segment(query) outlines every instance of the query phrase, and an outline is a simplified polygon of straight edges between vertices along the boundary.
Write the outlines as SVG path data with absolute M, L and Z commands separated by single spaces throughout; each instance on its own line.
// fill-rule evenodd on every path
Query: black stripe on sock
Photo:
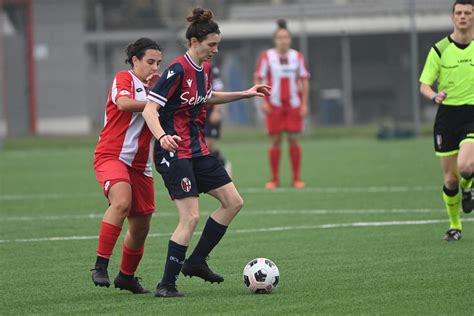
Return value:
M 459 189 L 457 186 L 455 189 L 451 190 L 449 189 L 445 186 L 443 186 L 443 192 L 448 196 L 452 197 L 458 194 L 459 193 Z

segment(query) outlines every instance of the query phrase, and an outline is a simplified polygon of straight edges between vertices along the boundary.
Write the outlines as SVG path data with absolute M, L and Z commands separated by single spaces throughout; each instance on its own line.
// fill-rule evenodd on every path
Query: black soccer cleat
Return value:
M 92 273 L 92 279 L 93 283 L 97 286 L 103 287 L 107 287 L 107 289 L 110 285 L 110 282 L 108 272 L 106 266 L 102 265 L 98 265 L 93 269 L 91 269 Z
M 115 288 L 119 288 L 121 290 L 127 290 L 135 294 L 145 294 L 150 292 L 149 290 L 145 288 L 140 284 L 141 278 L 130 276 L 124 275 L 121 273 L 119 273 L 114 280 L 114 282 Z
M 474 208 L 474 188 L 470 188 L 462 191 L 462 206 L 463 212 L 467 214 L 472 212 Z
M 171 298 L 176 297 L 184 297 L 184 294 L 178 291 L 176 285 L 171 283 L 167 283 L 169 284 L 158 284 L 157 288 L 155 292 L 155 297 Z
M 181 271 L 183 275 L 191 277 L 194 276 L 201 278 L 205 281 L 209 281 L 211 283 L 215 282 L 220 283 L 224 281 L 224 277 L 218 274 L 213 272 L 208 266 L 207 261 L 199 264 L 191 264 L 186 260 L 183 265 Z
M 456 229 L 449 229 L 446 233 L 443 238 L 443 240 L 448 241 L 457 241 L 461 239 L 462 238 L 461 231 L 462 230 Z

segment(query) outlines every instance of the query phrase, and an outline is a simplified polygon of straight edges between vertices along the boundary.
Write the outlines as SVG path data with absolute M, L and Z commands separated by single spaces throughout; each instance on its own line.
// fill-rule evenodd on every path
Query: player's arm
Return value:
M 161 106 L 155 102 L 149 101 L 145 105 L 142 115 L 148 127 L 152 133 L 155 138 L 159 141 L 162 148 L 166 150 L 171 152 L 175 152 L 178 148 L 178 142 L 182 140 L 178 135 L 167 135 L 163 129 L 159 120 L 159 116 L 158 111 Z
M 215 104 L 214 103 L 212 112 L 209 118 L 209 122 L 213 124 L 217 124 L 221 119 L 221 112 L 223 105 L 224 104 Z
M 437 104 L 440 104 L 447 97 L 447 93 L 445 91 L 439 92 L 435 92 L 430 85 L 421 82 L 420 87 L 420 92 L 425 98 L 430 100 Z
M 265 82 L 265 78 L 267 75 L 269 66 L 266 54 L 266 52 L 264 52 L 259 59 L 254 76 L 254 84 L 262 84 Z M 268 113 L 270 110 L 270 105 L 265 97 L 262 100 L 262 109 L 264 113 Z
M 147 102 L 145 101 L 141 101 L 135 100 L 126 96 L 121 96 L 116 99 L 116 103 L 118 110 L 128 112 L 142 112 L 144 109 Z
M 309 110 L 308 108 L 309 88 L 309 80 L 306 76 L 306 78 L 301 78 L 300 83 L 301 81 L 301 93 L 302 97 L 301 110 L 301 114 L 303 117 L 307 116 Z
M 214 91 L 208 101 L 211 104 L 220 104 L 233 102 L 241 99 L 255 97 L 255 96 L 262 97 L 269 96 L 271 93 L 271 87 L 267 85 L 257 84 L 248 89 L 244 91 L 230 92 L 222 92 Z
M 437 104 L 440 104 L 447 97 L 447 93 L 444 91 L 438 92 L 434 91 L 432 87 L 435 81 L 439 78 L 440 68 L 440 54 L 435 48 L 431 48 L 425 63 L 422 73 L 420 77 L 420 93 L 427 99 Z

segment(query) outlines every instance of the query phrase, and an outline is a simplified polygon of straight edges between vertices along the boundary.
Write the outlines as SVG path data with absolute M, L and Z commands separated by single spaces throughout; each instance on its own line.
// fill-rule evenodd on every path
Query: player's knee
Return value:
M 111 205 L 112 206 L 113 206 L 118 214 L 124 217 L 126 217 L 130 211 L 131 205 L 131 201 L 129 198 L 125 197 L 115 198 Z
M 148 234 L 149 230 L 149 225 L 143 225 L 143 226 L 131 228 L 129 228 L 130 233 L 133 239 L 137 241 L 140 241 L 144 242 Z
M 459 183 L 459 178 L 457 174 L 453 173 L 445 173 L 444 178 L 444 182 L 445 186 L 449 189 L 453 189 L 457 187 Z
M 183 224 L 189 229 L 192 230 L 194 230 L 198 223 L 199 223 L 200 217 L 199 213 L 193 213 L 186 215 L 184 219 L 183 217 L 182 219 Z
M 230 210 L 235 213 L 237 213 L 243 208 L 244 202 L 241 196 L 240 195 L 235 197 L 234 198 L 230 206 Z
M 471 177 L 474 171 L 471 165 L 468 161 L 462 161 L 458 162 L 458 168 L 459 172 L 462 177 L 467 178 Z

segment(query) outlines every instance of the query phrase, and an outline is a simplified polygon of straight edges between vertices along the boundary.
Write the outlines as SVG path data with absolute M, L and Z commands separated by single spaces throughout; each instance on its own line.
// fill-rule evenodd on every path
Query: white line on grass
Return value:
M 341 223 L 335 224 L 310 225 L 296 226 L 285 226 L 261 228 L 249 229 L 242 229 L 230 230 L 229 233 L 234 233 L 238 234 L 247 233 L 274 232 L 280 231 L 303 230 L 330 229 L 339 228 L 346 228 L 350 227 L 354 228 L 369 227 L 397 226 L 410 225 L 426 225 L 444 223 L 449 221 L 445 219 L 436 219 L 432 220 L 421 220 L 399 221 L 366 222 Z M 58 237 L 48 237 L 42 238 L 22 239 L 0 240 L 0 243 L 18 243 L 41 242 L 60 241 L 83 240 L 89 240 L 98 239 L 98 236 L 80 236 Z M 170 236 L 172 233 L 152 233 L 147 236 L 150 237 L 155 237 Z M 474 218 L 463 219 L 464 222 L 470 222 L 474 221 Z M 194 235 L 199 235 L 203 232 L 195 232 Z
M 325 193 L 329 194 L 350 193 L 393 193 L 414 192 L 435 191 L 440 189 L 436 186 L 370 186 L 368 187 L 309 187 L 300 189 L 290 188 L 279 188 L 272 190 L 261 188 L 240 188 L 239 191 L 244 194 L 258 194 L 267 193 L 271 194 L 290 193 Z M 89 193 L 43 193 L 21 194 L 8 194 L 0 195 L 0 201 L 11 201 L 34 200 L 47 200 L 75 198 L 98 197 L 103 195 L 99 192 L 91 192 Z M 167 191 L 162 190 L 154 192 L 158 195 L 167 195 Z
M 273 209 L 265 210 L 257 210 L 245 209 L 239 213 L 239 216 L 275 215 L 320 215 L 343 214 L 353 214 L 357 215 L 372 214 L 391 214 L 432 213 L 443 212 L 445 209 L 317 209 L 295 210 L 277 210 Z M 47 221 L 62 220 L 91 219 L 103 218 L 104 213 L 90 213 L 92 214 L 74 215 L 53 215 L 31 216 L 20 216 L 0 217 L 0 222 L 27 221 L 38 221 L 43 220 Z M 176 217 L 178 216 L 177 212 L 162 212 L 158 211 L 152 216 L 157 217 Z M 210 215 L 210 212 L 200 212 L 201 216 Z

